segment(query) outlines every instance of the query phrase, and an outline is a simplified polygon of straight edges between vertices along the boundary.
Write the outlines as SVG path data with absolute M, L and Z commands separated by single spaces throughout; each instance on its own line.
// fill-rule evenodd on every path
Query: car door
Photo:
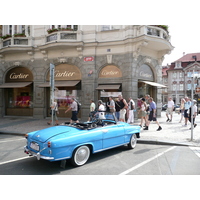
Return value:
M 119 144 L 124 144 L 125 140 L 125 134 L 123 125 L 117 124 L 115 125 L 110 125 L 103 127 L 102 128 L 102 132 L 103 138 L 102 136 L 103 140 L 103 149 L 111 148 L 112 147 L 121 145 Z

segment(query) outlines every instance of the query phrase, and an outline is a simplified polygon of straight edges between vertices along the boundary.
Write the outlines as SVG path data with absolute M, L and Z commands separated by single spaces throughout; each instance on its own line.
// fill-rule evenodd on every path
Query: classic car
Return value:
M 92 122 L 72 123 L 66 122 L 60 125 L 32 132 L 26 134 L 27 143 L 24 147 L 24 152 L 32 156 L 36 156 L 38 160 L 43 159 L 51 161 L 55 161 L 64 160 L 70 159 L 71 163 L 75 166 L 81 166 L 85 164 L 88 160 L 91 154 L 103 151 L 109 149 L 124 145 L 127 145 L 129 149 L 135 148 L 137 140 L 139 136 L 140 132 L 140 126 L 127 124 L 127 123 L 118 121 L 113 113 L 105 113 L 105 119 L 93 118 Z

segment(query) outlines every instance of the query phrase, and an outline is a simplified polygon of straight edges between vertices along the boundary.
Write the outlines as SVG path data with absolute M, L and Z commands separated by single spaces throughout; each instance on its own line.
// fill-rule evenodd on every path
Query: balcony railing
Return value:
M 46 36 L 46 43 L 54 41 L 58 41 L 69 40 L 77 40 L 77 32 L 71 31 L 57 31 L 59 32 L 54 32 Z
M 2 47 L 12 46 L 23 45 L 27 46 L 30 45 L 31 41 L 31 39 L 26 37 L 13 37 L 3 40 L 2 45 Z
M 150 26 L 146 26 L 146 34 L 149 35 L 159 37 L 169 41 L 170 38 L 167 31 L 159 27 Z

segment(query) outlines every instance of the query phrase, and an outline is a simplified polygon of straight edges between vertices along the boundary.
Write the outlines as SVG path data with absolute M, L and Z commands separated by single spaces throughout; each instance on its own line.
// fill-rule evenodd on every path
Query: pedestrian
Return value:
M 166 113 L 167 120 L 165 121 L 168 122 L 168 121 L 171 122 L 172 120 L 173 113 L 174 107 L 174 102 L 170 96 L 168 99 L 168 101 Z M 169 114 L 171 118 L 169 120 Z
M 154 102 L 152 97 L 150 97 L 149 100 L 150 104 L 149 106 L 150 112 L 147 124 L 145 128 L 142 130 L 149 130 L 149 126 L 151 121 L 155 121 L 158 126 L 157 132 L 158 131 L 162 130 L 162 128 L 157 120 L 156 115 L 156 103 Z
M 116 109 L 115 114 L 117 119 L 119 120 L 120 114 L 120 107 L 121 109 L 120 104 L 119 98 L 115 98 L 115 111 Z
M 187 97 L 185 97 L 185 101 L 186 101 L 184 105 L 184 111 L 185 125 L 183 126 L 187 126 L 188 118 L 189 118 L 189 114 L 187 113 L 189 113 L 189 109 L 191 106 L 191 102 L 189 98 Z
M 90 111 L 88 121 L 89 122 L 94 115 L 95 113 L 96 106 L 94 102 L 95 101 L 91 99 L 90 102 Z
M 129 97 L 128 108 L 128 118 L 127 123 L 133 124 L 134 122 L 134 115 L 135 103 L 131 97 Z
M 197 111 L 196 100 L 193 100 L 193 107 L 191 104 L 191 107 L 189 109 L 189 118 L 188 118 L 191 124 L 192 118 L 192 110 L 193 112 L 193 124 L 194 128 L 198 125 L 195 123 L 195 119 L 197 115 Z
M 120 95 L 118 96 L 120 103 L 120 119 L 119 120 L 123 122 L 125 122 L 125 118 L 126 110 L 128 107 L 128 105 L 125 99 L 124 100 L 122 95 Z
M 77 123 L 79 123 L 77 115 L 78 113 L 78 104 L 73 97 L 72 99 L 71 97 L 71 104 L 67 110 L 64 112 L 67 113 L 70 109 L 72 112 L 72 116 L 70 122 L 71 123 L 73 123 L 73 121 Z
M 107 103 L 107 107 L 109 108 L 109 112 L 114 113 L 115 111 L 115 103 L 112 96 L 110 96 L 109 99 L 109 103 Z
M 103 104 L 102 100 L 99 100 L 98 103 L 99 107 L 98 108 L 99 113 L 98 111 L 99 117 L 99 119 L 107 119 L 105 117 L 105 113 L 106 109 L 104 104 Z M 97 114 L 97 113 L 96 112 L 96 114 Z
M 180 110 L 181 118 L 179 122 L 180 123 L 181 123 L 184 116 L 184 109 L 185 99 L 183 97 L 181 100 Z
M 57 114 L 59 114 L 58 105 L 57 101 L 55 98 L 54 100 L 51 106 L 50 105 L 51 110 L 50 115 L 52 115 L 52 113 L 55 120 L 56 124 L 55 122 L 55 125 L 59 125 Z M 50 121 L 46 123 L 49 125 L 52 123 L 52 120 L 51 119 Z
M 145 101 L 145 98 L 142 98 L 141 101 L 140 109 L 138 111 L 138 116 L 141 112 L 141 119 L 140 126 L 143 127 L 143 123 L 144 121 L 146 126 L 147 123 L 146 118 L 147 112 L 146 114 L 147 105 Z
M 146 114 L 145 119 L 146 117 L 146 122 L 148 122 L 149 114 L 150 114 L 149 107 L 150 101 L 149 103 L 150 95 L 146 94 L 148 95 L 145 95 L 146 107 L 147 105 L 146 110 Z

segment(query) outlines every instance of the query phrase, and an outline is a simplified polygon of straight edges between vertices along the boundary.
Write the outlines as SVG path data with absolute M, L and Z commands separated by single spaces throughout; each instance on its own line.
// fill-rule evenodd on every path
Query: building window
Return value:
M 181 61 L 177 61 L 176 63 L 175 61 L 175 68 L 181 68 Z
M 181 78 L 183 77 L 183 73 L 181 71 L 179 74 L 180 79 Z
M 192 76 L 192 72 L 187 72 L 187 77 L 190 78 Z
M 175 91 L 176 91 L 177 85 L 173 85 L 173 86 L 172 90 Z
M 173 78 L 177 78 L 177 73 L 175 72 L 173 72 Z
M 182 91 L 183 91 L 183 84 L 180 84 L 179 86 L 179 90 Z
M 50 29 L 63 29 L 61 28 L 66 29 L 73 29 L 75 31 L 79 30 L 78 29 L 78 25 L 50 25 Z
M 102 31 L 105 31 L 112 30 L 112 26 L 110 25 L 102 25 Z

